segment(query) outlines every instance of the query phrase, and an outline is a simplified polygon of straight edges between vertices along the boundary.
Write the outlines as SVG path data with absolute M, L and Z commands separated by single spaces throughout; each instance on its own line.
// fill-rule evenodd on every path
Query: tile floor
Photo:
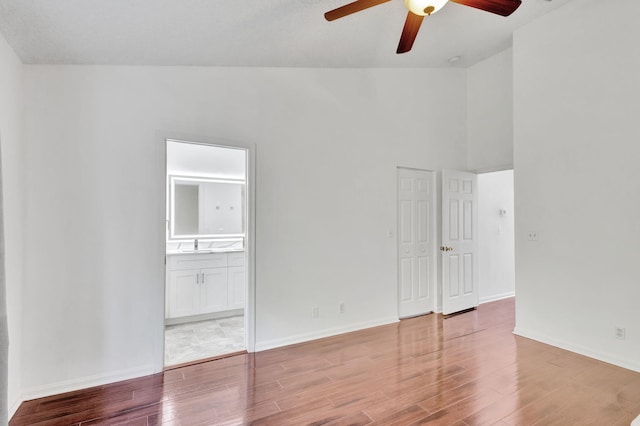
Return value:
M 234 316 L 232 317 L 174 325 L 165 326 L 165 366 L 175 365 L 197 360 L 239 351 L 246 349 L 244 342 L 244 316 Z

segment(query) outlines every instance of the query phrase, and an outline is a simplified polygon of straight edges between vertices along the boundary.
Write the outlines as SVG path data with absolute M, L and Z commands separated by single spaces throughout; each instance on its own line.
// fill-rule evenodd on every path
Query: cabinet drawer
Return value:
M 206 268 L 227 267 L 227 253 L 207 253 L 205 254 L 189 254 L 185 255 L 181 254 L 168 256 L 168 266 L 169 270 L 181 270 Z
M 228 253 L 228 266 L 243 266 L 245 262 L 245 252 L 243 251 L 241 252 L 232 252 Z

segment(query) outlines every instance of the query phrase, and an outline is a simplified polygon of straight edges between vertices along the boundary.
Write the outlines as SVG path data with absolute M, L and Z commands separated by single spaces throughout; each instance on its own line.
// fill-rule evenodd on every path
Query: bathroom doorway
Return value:
M 514 173 L 513 169 L 478 174 L 478 225 L 479 243 L 478 247 L 479 263 L 479 300 L 481 304 L 515 296 L 515 220 L 514 197 Z
M 169 368 L 247 351 L 247 341 L 249 279 L 249 247 L 252 243 L 249 234 L 249 152 L 247 148 L 168 139 L 166 144 L 166 251 L 165 306 L 164 335 L 164 367 Z

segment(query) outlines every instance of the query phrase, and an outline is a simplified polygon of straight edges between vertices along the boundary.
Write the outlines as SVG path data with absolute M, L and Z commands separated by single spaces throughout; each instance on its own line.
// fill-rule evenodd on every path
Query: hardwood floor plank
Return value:
M 593 425 L 614 424 L 627 413 L 624 401 L 619 400 L 615 395 L 595 393 L 593 389 L 586 388 L 581 386 L 577 389 L 572 389 L 576 393 L 570 397 L 563 398 L 563 407 L 552 416 L 548 416 L 544 421 L 544 425 L 558 426 L 572 424 Z
M 459 426 L 498 425 L 628 425 L 640 412 L 640 374 L 514 335 L 514 301 L 509 299 L 483 305 L 474 311 L 448 318 L 433 314 L 401 321 L 397 323 L 253 354 L 245 354 L 173 369 L 160 374 L 24 402 L 10 421 L 10 426 L 29 425 L 185 425 L 189 426 L 212 425 L 391 425 L 421 424 Z
M 427 424 L 435 426 L 440 425 L 451 425 L 457 422 L 464 421 L 463 419 L 473 413 L 478 411 L 500 399 L 501 395 L 494 391 L 476 393 L 469 397 L 446 407 L 427 416 L 420 419 L 411 425 L 422 425 Z
M 297 390 L 302 390 L 325 384 L 332 383 L 332 380 L 322 372 L 312 372 L 307 374 L 303 374 L 278 380 L 278 383 L 286 390 L 290 392 L 294 392 Z
M 394 409 L 389 409 L 379 412 L 375 409 L 369 410 L 365 410 L 365 413 L 379 424 L 384 425 L 407 425 L 418 419 L 424 417 L 427 412 L 417 405 L 412 405 L 398 410 Z
M 219 410 L 216 422 L 224 424 L 249 424 L 256 420 L 273 415 L 281 411 L 274 401 L 268 401 L 260 404 L 249 406 L 242 410 L 237 407 L 233 409 Z
M 79 426 L 92 426 L 109 424 L 110 425 L 125 425 L 129 424 L 134 425 L 147 425 L 148 421 L 148 416 L 151 415 L 157 411 L 157 407 L 151 406 L 139 410 L 135 410 L 128 413 L 107 418 L 104 418 L 87 421 L 83 421 Z
M 345 416 L 338 419 L 334 421 L 327 423 L 320 423 L 324 426 L 365 426 L 371 424 L 372 421 L 364 412 L 360 411 L 357 413 Z M 310 425 L 320 425 L 317 423 L 313 423 Z
M 270 415 L 256 420 L 251 424 L 256 426 L 265 425 L 301 424 L 314 421 L 321 421 L 336 420 L 335 415 L 332 415 L 330 409 L 332 405 L 330 401 L 325 398 L 315 400 L 310 400 L 287 410 L 283 410 L 276 414 Z
M 633 377 L 629 376 L 629 382 L 618 389 L 617 395 L 622 398 L 628 401 L 640 404 L 640 377 Z

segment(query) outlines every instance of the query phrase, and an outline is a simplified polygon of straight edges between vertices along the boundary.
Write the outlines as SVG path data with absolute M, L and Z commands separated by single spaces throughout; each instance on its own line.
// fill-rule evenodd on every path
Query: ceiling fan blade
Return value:
M 356 1 L 330 11 L 324 14 L 326 20 L 331 21 L 338 19 L 343 17 L 363 10 L 389 1 L 391 0 L 356 0 Z
M 520 5 L 522 0 L 449 0 L 452 2 L 476 8 L 485 11 L 503 16 L 510 16 Z
M 421 25 L 425 16 L 417 15 L 409 11 L 408 13 L 396 53 L 404 53 L 410 51 L 412 47 Z

